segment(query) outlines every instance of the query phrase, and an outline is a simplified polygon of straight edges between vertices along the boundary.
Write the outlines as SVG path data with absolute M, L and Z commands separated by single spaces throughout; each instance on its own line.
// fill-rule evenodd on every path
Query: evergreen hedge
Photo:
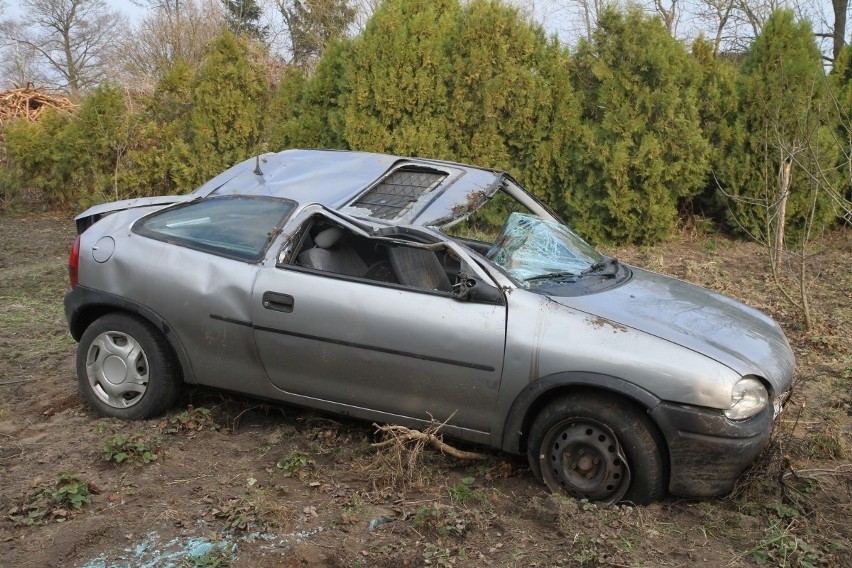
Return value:
M 779 164 L 772 145 L 797 140 L 807 131 L 814 152 L 797 167 L 788 212 L 793 233 L 801 230 L 815 197 L 817 228 L 836 219 L 837 204 L 815 192 L 807 177 L 817 170 L 838 193 L 849 198 L 849 117 L 852 113 L 852 51 L 844 49 L 828 82 L 809 26 L 784 11 L 774 13 L 742 62 L 715 55 L 709 43 L 697 39 L 690 52 L 671 37 L 658 19 L 634 9 L 604 11 L 591 38 L 570 52 L 511 6 L 498 0 L 385 0 L 358 36 L 333 41 L 311 74 L 294 65 L 272 78 L 252 40 L 226 31 L 211 44 L 201 65 L 178 62 L 149 95 L 129 99 L 119 85 L 104 84 L 89 93 L 76 113 L 49 113 L 37 125 L 21 121 L 4 124 L 9 167 L 0 170 L 0 194 L 11 196 L 29 187 L 43 190 L 53 205 L 80 207 L 111 199 L 189 191 L 226 167 L 259 152 L 296 146 L 378 151 L 454 160 L 508 170 L 593 242 L 650 243 L 669 236 L 685 210 L 711 215 L 724 229 L 751 234 L 761 232 L 761 204 L 767 203 Z

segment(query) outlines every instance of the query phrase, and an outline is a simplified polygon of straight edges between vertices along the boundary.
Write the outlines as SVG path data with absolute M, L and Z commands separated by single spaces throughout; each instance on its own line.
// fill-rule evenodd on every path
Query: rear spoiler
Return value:
M 195 195 L 189 194 L 187 195 L 150 197 L 137 198 L 111 202 L 94 206 L 86 210 L 75 218 L 77 234 L 80 234 L 102 218 L 116 212 L 122 211 L 135 208 L 157 206 L 164 206 L 176 203 L 188 201 L 198 197 Z

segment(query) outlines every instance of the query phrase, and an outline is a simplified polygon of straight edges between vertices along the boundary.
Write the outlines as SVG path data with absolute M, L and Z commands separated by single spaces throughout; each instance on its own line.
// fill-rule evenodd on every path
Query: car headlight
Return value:
M 766 388 L 758 379 L 747 377 L 737 382 L 733 387 L 731 398 L 731 407 L 724 411 L 725 416 L 734 420 L 741 420 L 749 418 L 759 413 L 767 406 L 769 399 L 769 394 Z

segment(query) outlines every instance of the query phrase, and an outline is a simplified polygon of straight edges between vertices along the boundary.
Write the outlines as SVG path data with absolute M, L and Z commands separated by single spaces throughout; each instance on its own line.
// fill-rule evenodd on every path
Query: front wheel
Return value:
M 658 440 L 648 417 L 632 406 L 622 401 L 595 394 L 579 394 L 559 399 L 544 408 L 535 419 L 528 440 L 528 457 L 532 471 L 553 491 L 565 493 L 574 497 L 609 503 L 625 501 L 642 504 L 658 500 L 664 496 L 666 485 L 665 467 Z
M 81 393 L 91 407 L 100 414 L 125 419 L 145 419 L 161 413 L 173 404 L 177 397 L 180 384 L 178 372 L 166 340 L 149 322 L 133 315 L 122 313 L 113 313 L 101 317 L 91 324 L 82 335 L 77 352 L 77 374 Z

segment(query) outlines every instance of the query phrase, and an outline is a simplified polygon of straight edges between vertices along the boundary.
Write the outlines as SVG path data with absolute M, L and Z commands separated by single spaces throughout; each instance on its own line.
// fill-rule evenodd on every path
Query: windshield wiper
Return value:
M 569 278 L 575 280 L 581 275 L 576 272 L 572 271 L 558 271 L 534 276 L 524 279 L 524 281 L 529 282 L 542 280 L 557 279 L 564 279 Z
M 615 258 L 606 258 L 592 264 L 589 268 L 583 271 L 581 275 L 590 275 L 594 274 L 606 277 L 614 278 L 617 274 L 619 269 L 619 261 Z M 604 269 L 609 265 L 611 265 L 611 270 L 605 272 Z

